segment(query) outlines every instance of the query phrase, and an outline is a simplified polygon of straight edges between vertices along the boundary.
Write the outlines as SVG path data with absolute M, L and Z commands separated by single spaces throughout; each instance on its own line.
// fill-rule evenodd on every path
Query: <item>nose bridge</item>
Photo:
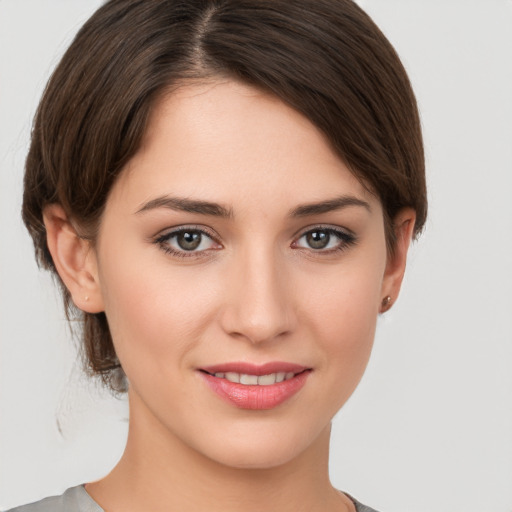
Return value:
M 287 290 L 286 270 L 278 252 L 271 247 L 260 247 L 244 250 L 233 263 L 229 297 L 224 314 L 224 328 L 229 334 L 243 337 L 254 343 L 261 342 L 275 338 L 290 331 L 293 327 L 293 318 L 292 309 Z

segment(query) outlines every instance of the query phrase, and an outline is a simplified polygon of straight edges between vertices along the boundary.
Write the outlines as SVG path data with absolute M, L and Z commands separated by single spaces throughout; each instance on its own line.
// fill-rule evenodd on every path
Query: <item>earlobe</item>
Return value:
M 43 217 L 47 235 L 47 244 L 58 273 L 69 292 L 75 305 L 80 309 L 89 313 L 97 313 L 103 311 L 103 302 L 99 285 L 98 274 L 95 253 L 89 241 L 79 236 L 64 210 L 59 204 L 51 204 L 44 209 Z
M 395 242 L 394 251 L 388 257 L 381 291 L 382 301 L 380 307 L 380 314 L 391 308 L 396 301 L 399 294 L 405 271 L 408 251 L 413 235 L 416 217 L 415 211 L 410 208 L 404 208 L 395 216 L 393 224 L 395 235 Z

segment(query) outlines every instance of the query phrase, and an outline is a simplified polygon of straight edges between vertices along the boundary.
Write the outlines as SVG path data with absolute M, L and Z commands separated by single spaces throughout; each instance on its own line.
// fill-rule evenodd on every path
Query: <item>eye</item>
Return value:
M 293 245 L 293 247 L 309 249 L 320 252 L 329 252 L 346 249 L 351 245 L 355 244 L 357 238 L 352 234 L 339 229 L 324 227 L 315 227 L 302 234 Z
M 188 228 L 184 227 L 166 233 L 158 237 L 155 241 L 164 251 L 174 255 L 183 257 L 196 255 L 205 251 L 212 249 L 218 249 L 222 247 L 204 230 L 196 228 Z

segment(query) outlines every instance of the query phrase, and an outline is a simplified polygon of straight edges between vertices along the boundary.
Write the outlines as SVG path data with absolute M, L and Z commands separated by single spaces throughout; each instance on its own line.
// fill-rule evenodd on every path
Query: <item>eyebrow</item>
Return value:
M 229 218 L 233 216 L 232 210 L 219 204 L 207 201 L 174 197 L 166 195 L 151 200 L 145 203 L 137 210 L 136 214 L 141 213 L 160 208 L 165 208 L 177 211 L 181 211 L 225 218 Z
M 335 198 L 315 203 L 311 203 L 300 205 L 290 211 L 290 217 L 302 217 L 321 214 L 354 206 L 363 207 L 371 213 L 371 208 L 369 203 L 354 196 L 343 195 Z
M 165 195 L 151 200 L 144 203 L 135 213 L 138 214 L 156 209 L 162 208 L 224 218 L 233 218 L 233 210 L 217 203 L 207 201 L 176 197 Z M 302 217 L 316 215 L 338 210 L 353 206 L 363 207 L 371 213 L 371 208 L 368 202 L 353 196 L 342 195 L 338 197 L 314 203 L 300 205 L 291 210 L 289 214 L 290 217 Z

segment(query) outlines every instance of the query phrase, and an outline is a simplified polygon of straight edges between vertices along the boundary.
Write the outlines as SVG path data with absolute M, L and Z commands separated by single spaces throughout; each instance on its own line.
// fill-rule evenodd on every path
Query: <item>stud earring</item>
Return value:
M 381 304 L 382 310 L 383 312 L 389 309 L 391 305 L 392 300 L 391 296 L 388 295 L 383 299 Z

